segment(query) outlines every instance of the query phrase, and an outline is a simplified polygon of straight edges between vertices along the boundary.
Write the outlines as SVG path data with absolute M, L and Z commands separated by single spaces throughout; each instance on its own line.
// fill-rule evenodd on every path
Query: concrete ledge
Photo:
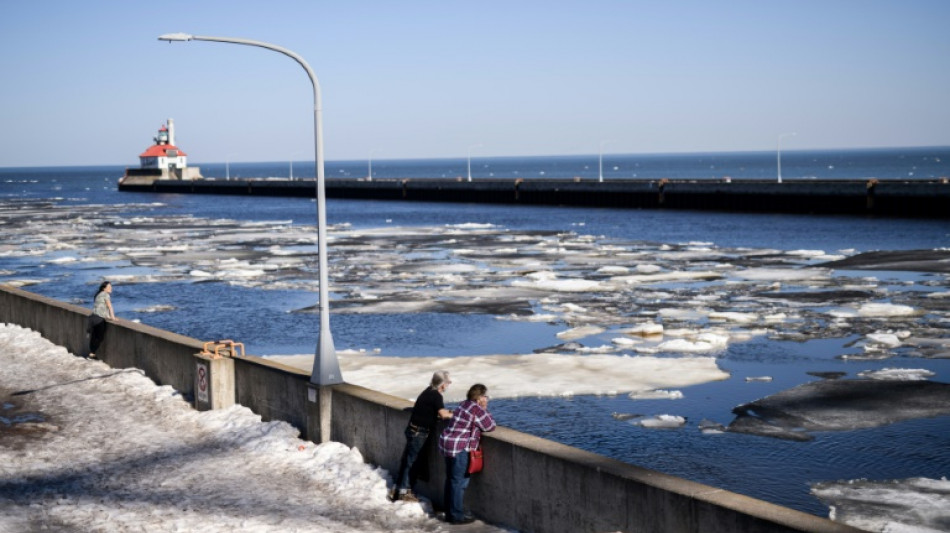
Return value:
M 861 530 L 815 516 L 629 464 L 502 427 L 484 437 L 486 469 L 473 478 L 466 499 L 472 510 L 486 521 L 526 532 L 694 532 L 701 533 L 790 532 L 843 533 Z M 411 402 L 354 385 L 344 384 L 330 387 L 331 439 L 359 449 L 365 460 L 395 473 L 400 459 Z M 204 347 L 200 341 L 140 324 L 110 320 L 103 345 L 97 353 L 111 366 L 140 368 L 157 383 L 170 385 L 187 397 L 194 397 L 195 355 Z M 305 436 L 318 434 L 307 393 L 313 391 L 307 373 L 256 356 L 233 357 L 236 400 L 268 420 L 284 420 L 300 429 Z M 0 321 L 30 328 L 75 353 L 83 346 L 85 322 L 88 310 L 0 284 Z M 436 503 L 441 503 L 444 468 L 442 459 L 429 442 L 428 479 L 416 488 Z

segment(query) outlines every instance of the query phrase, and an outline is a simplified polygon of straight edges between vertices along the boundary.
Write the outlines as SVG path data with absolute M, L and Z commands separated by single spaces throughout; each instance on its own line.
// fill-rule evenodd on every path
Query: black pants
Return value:
M 94 314 L 89 316 L 87 323 L 87 333 L 89 336 L 89 353 L 95 353 L 98 349 L 104 337 L 106 326 L 106 320 L 102 317 Z

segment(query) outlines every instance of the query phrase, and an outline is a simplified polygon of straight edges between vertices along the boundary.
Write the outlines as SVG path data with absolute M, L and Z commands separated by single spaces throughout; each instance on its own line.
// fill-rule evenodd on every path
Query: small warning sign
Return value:
M 197 401 L 205 403 L 209 403 L 208 386 L 208 368 L 206 364 L 199 362 L 196 365 L 196 391 Z

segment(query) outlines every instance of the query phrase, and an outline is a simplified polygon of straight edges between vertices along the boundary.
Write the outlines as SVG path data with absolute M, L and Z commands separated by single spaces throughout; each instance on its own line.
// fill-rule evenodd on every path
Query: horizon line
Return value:
M 813 152 L 846 152 L 896 150 L 950 149 L 950 145 L 915 145 L 913 146 L 883 146 L 836 148 L 809 148 L 783 149 L 782 154 Z M 698 151 L 638 152 L 604 152 L 602 156 L 665 156 L 749 154 L 775 154 L 777 150 L 744 150 Z M 486 155 L 472 156 L 472 160 L 501 159 L 560 158 L 592 157 L 596 159 L 601 155 L 597 153 L 572 153 L 567 154 L 503 155 Z M 8 166 L 0 165 L 0 169 L 43 168 L 84 167 L 110 167 L 131 168 L 133 165 L 118 163 L 86 163 L 76 164 L 64 163 L 48 165 L 18 165 Z M 202 164 L 260 164 L 297 162 L 312 163 L 310 158 L 296 160 L 286 159 L 272 160 L 210 161 L 196 162 L 196 167 Z M 371 158 L 375 162 L 390 161 L 451 161 L 466 160 L 468 156 L 458 156 L 388 158 Z M 336 159 L 326 160 L 325 164 L 337 163 L 366 162 L 370 157 L 359 159 Z

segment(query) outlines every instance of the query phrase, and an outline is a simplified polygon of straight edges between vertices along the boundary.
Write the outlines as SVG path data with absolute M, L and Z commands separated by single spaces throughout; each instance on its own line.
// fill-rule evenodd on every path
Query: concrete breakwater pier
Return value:
M 772 180 L 612 180 L 605 181 L 557 179 L 478 180 L 468 181 L 457 179 L 351 179 L 326 179 L 325 184 L 327 198 L 512 204 L 654 209 L 683 209 L 740 212 L 865 215 L 925 218 L 950 218 L 950 183 L 946 180 L 800 180 L 780 182 Z M 304 197 L 316 197 L 315 180 L 264 179 L 200 180 L 147 179 L 130 176 L 120 182 L 119 191 L 139 192 Z

